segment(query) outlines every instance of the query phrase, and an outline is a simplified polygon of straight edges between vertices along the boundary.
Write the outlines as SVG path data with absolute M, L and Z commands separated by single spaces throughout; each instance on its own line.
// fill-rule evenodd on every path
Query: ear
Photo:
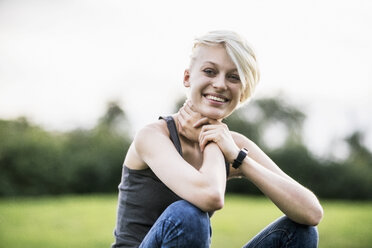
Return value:
M 184 72 L 184 78 L 183 82 L 184 86 L 188 88 L 189 86 L 190 88 L 190 80 L 189 82 L 190 77 L 190 73 L 189 69 L 186 69 Z

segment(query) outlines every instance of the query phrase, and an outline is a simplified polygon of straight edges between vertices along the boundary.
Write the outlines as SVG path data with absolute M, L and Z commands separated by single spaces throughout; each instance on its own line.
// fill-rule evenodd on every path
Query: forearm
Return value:
M 320 221 L 323 215 L 323 211 L 316 196 L 310 191 L 292 179 L 280 175 L 264 167 L 251 158 L 247 157 L 245 158 L 241 166 L 241 170 L 244 176 L 254 183 L 262 192 L 274 202 L 283 213 L 293 220 L 301 224 L 312 225 L 317 225 Z
M 224 157 L 218 146 L 214 143 L 210 143 L 212 144 L 207 145 L 203 153 L 203 162 L 202 166 L 199 171 L 203 178 L 203 182 L 204 186 L 207 195 L 211 194 L 213 195 L 212 199 L 214 199 L 219 207 L 217 208 L 222 208 L 223 204 L 226 185 L 226 172 L 224 164 Z

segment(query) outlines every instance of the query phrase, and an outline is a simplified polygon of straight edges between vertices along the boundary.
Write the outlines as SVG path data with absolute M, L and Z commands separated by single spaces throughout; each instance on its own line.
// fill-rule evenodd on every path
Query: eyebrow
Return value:
M 209 63 L 210 64 L 217 66 L 217 64 L 211 61 L 205 61 L 203 64 Z
M 206 61 L 202 63 L 202 67 L 203 66 L 206 64 L 211 64 L 216 67 L 219 67 L 219 65 L 211 61 Z M 232 72 L 236 72 L 234 71 L 238 72 L 237 68 L 235 66 L 234 69 L 229 70 L 230 74 Z

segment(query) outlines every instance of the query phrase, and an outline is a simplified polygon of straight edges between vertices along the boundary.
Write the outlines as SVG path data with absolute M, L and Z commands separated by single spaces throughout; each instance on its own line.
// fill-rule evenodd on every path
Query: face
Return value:
M 189 69 L 185 70 L 184 79 L 184 86 L 190 88 L 190 99 L 197 111 L 205 116 L 213 119 L 220 120 L 226 117 L 232 113 L 239 103 L 242 90 L 242 84 L 236 67 L 227 53 L 225 48 L 221 45 L 213 46 L 200 45 L 196 48 L 195 57 L 193 62 Z

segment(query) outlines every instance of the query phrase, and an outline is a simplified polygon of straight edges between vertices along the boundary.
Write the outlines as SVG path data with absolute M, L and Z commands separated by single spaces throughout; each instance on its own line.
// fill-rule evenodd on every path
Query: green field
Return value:
M 47 248 L 86 247 L 109 247 L 113 239 L 112 234 L 115 222 L 117 196 L 112 195 L 73 196 L 33 198 L 0 199 L 0 247 L 13 248 L 24 247 Z M 261 229 L 273 220 L 281 215 L 274 205 L 264 198 L 228 196 L 223 210 L 216 212 L 212 219 L 213 230 L 212 247 L 219 248 L 240 247 Z M 363 248 L 372 247 L 372 202 L 356 202 L 322 201 L 325 212 L 325 216 L 319 227 L 321 248 L 332 247 Z

